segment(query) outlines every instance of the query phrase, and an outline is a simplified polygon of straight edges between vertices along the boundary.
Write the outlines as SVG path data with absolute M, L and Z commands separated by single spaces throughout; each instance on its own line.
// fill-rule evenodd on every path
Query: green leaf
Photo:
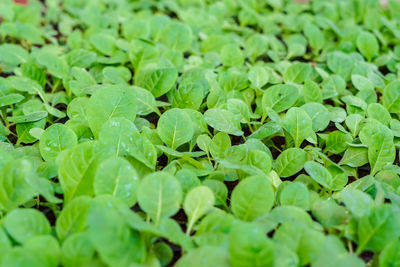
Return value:
M 209 154 L 209 147 L 211 143 L 212 140 L 211 139 L 208 135 L 202 134 L 204 135 L 199 135 L 196 140 L 196 143 L 199 148 L 208 154 Z
M 300 263 L 298 257 L 295 252 L 291 251 L 288 247 L 284 246 L 277 246 L 275 247 L 274 256 L 274 266 L 296 266 Z
M 37 210 L 33 209 L 16 209 L 7 214 L 7 215 L 4 219 L 4 225 L 6 230 L 16 241 L 20 243 L 24 243 L 30 239 L 36 236 L 50 234 L 51 229 L 48 221 L 46 217 L 42 213 Z
M 77 136 L 72 130 L 65 126 L 61 124 L 53 124 L 45 130 L 41 136 L 40 140 L 39 145 L 40 152 L 43 158 L 47 161 L 55 160 L 59 153 L 66 149 L 73 147 L 77 144 Z
M 348 116 L 347 116 L 345 120 L 345 123 L 348 128 L 354 137 L 357 136 L 362 127 L 361 126 L 361 121 L 364 119 L 363 116 L 362 116 L 358 114 L 352 114 Z
M 137 189 L 139 184 L 139 179 L 138 175 L 136 171 L 130 163 L 126 160 L 122 158 L 117 157 L 112 157 L 100 163 L 95 174 L 93 186 L 95 195 L 110 195 L 117 198 L 122 200 L 127 206 L 132 207 L 136 202 Z
M 18 123 L 22 123 L 35 122 L 47 117 L 48 113 L 45 111 L 39 111 L 28 114 L 20 116 L 16 116 L 8 117 L 8 120 L 11 122 Z
M 39 236 L 36 236 L 28 240 L 24 243 L 24 247 L 27 253 L 31 253 L 36 255 L 40 258 L 50 266 L 55 266 L 59 263 L 60 255 L 60 246 L 57 239 L 50 235 L 43 235 Z
M 89 236 L 87 232 L 83 232 L 81 233 L 77 233 L 72 235 L 62 243 L 62 250 L 61 257 L 62 255 L 61 261 L 63 265 L 69 267 L 81 265 L 88 264 L 93 260 L 95 253 L 95 249 L 93 245 L 90 240 Z
M 278 206 L 280 207 L 275 207 L 268 216 L 271 216 L 274 221 L 275 221 L 282 224 L 288 222 L 300 222 L 309 225 L 313 222 L 309 214 L 301 208 L 293 206 Z
M 179 210 L 182 199 L 182 189 L 177 179 L 173 176 L 164 172 L 155 172 L 145 177 L 140 183 L 138 190 L 138 201 L 140 206 L 153 220 L 157 225 L 161 219 L 167 217 L 174 215 Z
M 143 70 L 143 74 L 136 79 L 136 85 L 144 88 L 151 92 L 155 97 L 159 97 L 165 94 L 171 90 L 177 80 L 178 74 L 177 70 L 174 68 L 151 68 Z
M 173 21 L 166 25 L 162 32 L 161 31 L 160 40 L 161 42 L 171 49 L 179 51 L 184 51 L 188 50 L 191 44 L 192 40 L 192 32 L 189 26 L 185 24 L 175 21 Z
M 292 58 L 298 56 L 302 56 L 305 54 L 307 46 L 307 41 L 305 37 L 302 36 L 304 35 L 298 34 L 293 34 L 284 39 L 286 44 L 287 44 L 288 48 L 288 58 Z
M 100 143 L 91 141 L 79 144 L 61 154 L 57 159 L 59 167 L 58 171 L 60 183 L 64 194 L 64 200 L 67 204 L 69 202 L 74 198 L 82 195 L 93 196 L 93 182 L 96 171 L 98 165 L 103 159 L 107 158 L 113 153 L 109 146 L 101 146 Z
M 145 38 L 149 35 L 150 31 L 149 23 L 145 20 L 139 19 L 135 17 L 131 17 L 122 24 L 122 32 L 123 36 L 129 40 L 132 40 L 138 38 Z
M 316 162 L 312 161 L 308 161 L 304 164 L 304 168 L 306 172 L 310 175 L 313 180 L 320 184 L 324 187 L 328 189 L 332 189 L 333 180 L 332 176 L 326 168 L 320 164 Z
M 69 52 L 66 56 L 66 60 L 69 66 L 73 67 L 86 68 L 87 68 L 95 61 L 97 54 L 93 52 L 83 49 L 74 49 Z
M 153 95 L 148 91 L 142 88 L 135 86 L 134 87 L 134 94 L 136 95 L 137 105 L 137 114 L 142 116 L 147 115 L 153 112 L 158 113 L 156 114 L 161 115 L 159 110 L 158 110 L 156 101 Z
M 369 104 L 367 110 L 367 114 L 368 118 L 371 118 L 376 120 L 380 122 L 385 125 L 389 125 L 389 124 L 391 120 L 391 116 L 387 109 L 382 105 L 378 103 L 371 103 L 373 104 Z
M 314 49 L 316 53 L 324 47 L 325 43 L 325 38 L 322 31 L 316 26 L 315 25 L 311 23 L 307 23 L 304 28 L 304 33 L 307 38 L 310 45 L 312 49 Z
M 348 80 L 350 77 L 351 72 L 354 66 L 354 60 L 348 55 L 342 52 L 338 51 L 335 51 L 328 54 L 327 55 L 327 65 L 332 72 L 341 76 L 344 80 Z
M 400 111 L 400 82 L 398 81 L 393 81 L 387 85 L 384 89 L 382 98 L 382 102 L 383 104 L 389 112 L 394 113 L 399 113 Z
M 291 85 L 287 85 L 279 84 L 280 85 L 275 85 L 268 88 L 264 93 L 262 99 L 262 106 L 265 112 L 267 108 L 271 108 L 275 111 L 279 113 L 288 109 L 294 105 L 298 99 L 299 93 L 297 88 Z
M 192 122 L 190 118 L 186 112 L 181 109 L 175 108 L 167 111 L 163 113 L 158 122 L 157 127 L 157 132 L 163 142 L 169 147 L 174 149 L 188 142 L 192 139 L 194 132 L 193 133 Z
M 382 251 L 379 257 L 379 266 L 385 267 L 394 266 L 398 266 L 400 263 L 400 243 L 398 240 L 387 244 L 383 250 Z
M 89 123 L 91 129 L 96 136 L 97 136 L 104 122 L 105 122 L 112 118 L 118 117 L 122 117 L 127 119 L 133 122 L 135 118 L 137 110 L 137 105 L 136 96 L 131 88 L 123 86 L 114 86 L 104 87 L 96 91 L 91 97 L 88 103 L 87 110 L 87 119 Z
M 227 207 L 226 202 L 228 195 L 228 190 L 224 183 L 220 181 L 212 179 L 207 179 L 201 184 L 211 189 L 214 194 L 215 198 L 215 205 L 218 206 L 222 206 L 226 208 Z
M 129 81 L 131 78 L 131 73 L 129 69 L 125 67 L 105 67 L 102 72 L 105 79 L 105 80 L 115 84 L 121 84 L 129 82 Z
M 321 89 L 320 88 L 317 83 L 309 79 L 306 79 L 304 85 L 303 90 L 303 94 L 304 98 L 307 103 L 314 102 L 318 103 L 322 103 L 323 98 Z
M 152 248 L 152 252 L 156 255 L 157 258 L 160 262 L 162 266 L 168 265 L 171 261 L 173 258 L 173 252 L 171 248 L 166 243 L 162 242 L 158 242 L 154 244 Z
M 9 94 L 5 96 L 0 97 L 0 107 L 3 107 L 15 104 L 20 102 L 26 98 L 22 95 L 16 93 L 14 94 Z
M 303 83 L 304 81 L 309 79 L 311 75 L 312 69 L 311 65 L 305 63 L 299 62 L 301 63 L 295 63 L 288 67 L 283 75 L 284 80 L 287 82 L 299 83 Z
M 223 132 L 218 132 L 220 133 L 215 134 L 211 141 L 210 146 L 210 152 L 213 157 L 218 158 L 222 158 L 224 157 L 226 152 L 231 146 L 231 141 L 228 135 L 229 134 L 227 134 Z
M 175 90 L 169 91 L 173 94 L 172 105 L 173 107 L 186 108 L 195 109 L 193 110 L 198 110 L 200 106 L 202 103 L 204 95 L 204 87 L 201 83 L 197 82 L 187 82 L 182 85 L 180 85 L 178 89 L 179 90 Z
M 309 193 L 307 188 L 303 183 L 297 182 L 293 182 L 285 185 L 279 194 L 279 201 L 281 205 L 287 205 L 296 206 L 301 208 L 305 210 L 309 210 L 310 208 L 310 198 Z
M 74 79 L 69 81 L 69 86 L 71 91 L 77 96 L 85 96 L 85 94 L 89 93 L 97 86 L 97 82 L 96 81 L 89 72 L 82 68 L 74 67 L 71 70 L 71 75 Z
M 38 54 L 37 59 L 38 63 L 46 68 L 50 74 L 58 78 L 62 79 L 69 75 L 69 71 L 68 66 L 65 60 L 49 52 L 42 51 Z
M 89 98 L 83 97 L 75 97 L 69 104 L 67 110 L 67 114 L 70 119 L 77 119 L 85 123 L 86 124 L 88 124 L 86 116 L 86 110 L 89 100 Z
M 383 250 L 386 244 L 398 239 L 400 235 L 400 230 L 397 226 L 399 225 L 400 221 L 400 217 L 397 209 L 393 206 L 386 204 L 374 208 L 370 214 L 363 216 L 360 220 L 358 224 L 357 237 L 358 235 L 359 245 L 357 249 L 357 253 L 361 253 L 365 250 L 371 250 L 376 252 Z
M 196 187 L 201 185 L 201 183 L 199 179 L 196 175 L 195 172 L 189 169 L 181 169 L 176 173 L 176 177 L 180 183 L 182 190 L 184 198 L 186 198 L 185 197 L 189 191 Z
M 230 263 L 229 256 L 227 252 L 224 248 L 220 247 L 207 246 L 196 248 L 191 250 L 186 254 L 181 257 L 175 266 L 178 267 L 185 267 L 196 263 L 196 267 L 207 267 L 215 264 L 216 266 L 225 267 L 231 266 Z
M 267 39 L 265 35 L 257 33 L 256 33 L 252 35 L 246 40 L 245 46 L 245 50 L 246 54 L 254 60 L 255 59 L 259 56 L 265 54 L 267 51 L 269 46 L 268 41 L 268 37 Z M 230 42 L 228 38 L 225 38 L 225 42 L 222 37 L 221 40 L 222 44 L 226 43 L 226 41 Z M 222 35 L 218 36 L 219 37 Z M 222 36 L 225 37 L 227 36 Z
M 333 266 L 356 267 L 361 267 L 365 266 L 364 262 L 359 258 L 355 255 L 347 252 L 342 243 L 336 236 L 328 236 L 325 241 L 320 248 L 319 252 L 316 258 L 313 262 L 313 266 L 321 267 L 324 266 L 335 267 Z
M 274 250 L 274 246 L 272 241 L 268 239 L 262 231 L 253 225 L 249 224 L 244 224 L 242 223 L 233 228 L 230 234 L 229 247 L 229 252 L 232 264 L 232 266 L 236 267 L 265 266 L 273 266 Z
M 268 153 L 263 151 L 257 150 L 253 150 L 248 153 L 247 158 L 247 163 L 252 167 L 256 167 L 254 168 L 259 169 L 254 172 L 255 174 L 262 173 L 267 174 L 270 172 L 272 165 L 272 156 Z
M 364 165 L 368 163 L 368 149 L 363 147 L 349 147 L 345 152 L 340 162 L 338 163 L 341 165 L 347 165 L 351 167 L 359 167 Z
M 231 208 L 234 215 L 240 219 L 246 221 L 252 221 L 257 218 L 269 212 L 273 205 L 274 201 L 274 193 L 271 185 L 267 178 L 260 176 L 252 176 L 240 182 L 234 189 L 232 193 L 231 200 Z
M 319 103 L 308 103 L 302 106 L 301 105 L 301 109 L 305 110 L 309 116 L 312 120 L 312 130 L 316 132 L 325 130 L 329 124 L 330 120 L 330 114 L 326 107 Z
M 151 169 L 154 169 L 157 157 L 157 152 L 154 146 L 145 136 L 141 135 L 134 124 L 130 120 L 120 117 L 110 119 L 110 120 L 104 123 L 99 133 L 99 140 L 102 145 L 107 145 L 114 148 L 117 155 L 122 156 L 130 156 L 136 159 Z
M 168 218 L 165 218 L 161 220 L 161 222 L 159 228 L 162 232 L 161 231 L 161 236 L 163 236 L 172 242 L 181 246 L 185 249 L 190 250 L 194 248 L 194 245 L 192 241 L 188 236 L 183 233 L 181 228 L 178 222 L 172 219 Z
M 168 156 L 179 157 L 190 157 L 194 158 L 203 156 L 205 153 L 200 151 L 190 152 L 180 152 L 173 149 L 165 146 L 157 145 L 157 148 Z
M 369 62 L 372 58 L 377 55 L 379 50 L 379 46 L 378 42 L 376 38 L 372 33 L 364 31 L 362 31 L 358 34 L 356 42 L 358 50 L 366 57 Z
M 303 265 L 310 263 L 311 260 L 315 258 L 320 249 L 324 242 L 326 237 L 321 232 L 311 228 L 299 221 L 294 222 L 284 222 L 276 231 L 274 235 L 274 239 L 277 243 L 276 250 L 278 246 L 279 247 L 285 247 L 297 253 L 300 264 Z M 301 210 L 300 208 L 289 206 L 283 208 L 295 208 Z
M 5 266 L 44 266 L 48 264 L 43 256 L 33 252 L 21 247 L 15 247 L 7 253 L 4 257 L 2 264 Z
M 88 230 L 90 239 L 103 262 L 108 265 L 113 266 L 126 266 L 135 263 L 143 263 L 146 256 L 146 248 L 142 237 L 139 232 L 131 229 L 120 217 L 116 209 L 113 198 L 96 198 L 91 205 L 87 220 L 89 225 Z
M 26 62 L 29 60 L 29 53 L 23 48 L 21 46 L 12 44 L 5 43 L 1 45 L 0 46 L 0 62 L 10 66 L 16 66 Z
M 17 207 L 26 203 L 30 199 L 37 194 L 36 192 L 28 182 L 26 179 L 34 175 L 33 167 L 31 162 L 26 159 L 21 159 L 17 160 L 13 160 L 3 166 L 0 176 L 0 206 L 1 210 L 9 211 Z
M 372 132 L 368 136 L 368 158 L 371 168 L 371 174 L 374 175 L 385 166 L 393 163 L 395 159 L 396 155 L 396 151 L 393 142 L 393 135 L 391 131 L 386 127 L 382 125 L 371 125 L 369 126 L 364 126 L 363 131 L 360 135 L 360 138 L 364 131 L 367 131 L 367 127 L 374 127 Z M 366 141 L 362 141 L 363 143 Z
M 183 207 L 188 217 L 188 225 L 187 232 L 189 235 L 193 227 L 195 222 L 199 220 L 203 216 L 213 207 L 215 200 L 214 194 L 208 187 L 204 186 L 198 186 L 193 189 L 187 194 L 183 204 Z
M 114 38 L 108 34 L 98 33 L 99 34 L 95 34 L 90 37 L 90 42 L 97 50 L 106 55 L 109 56 L 113 55 L 116 50 L 115 42 L 116 42 Z
M 333 131 L 328 134 L 326 141 L 326 146 L 325 150 L 331 152 L 335 154 L 339 154 L 346 150 L 349 145 L 352 141 L 352 138 L 350 134 L 341 132 L 342 131 Z
M 227 105 L 228 111 L 229 111 L 234 114 L 235 118 L 240 118 L 240 122 L 243 123 L 250 123 L 251 118 L 255 118 L 258 116 L 253 115 L 250 109 L 247 104 L 243 101 L 238 99 L 228 99 Z
M 24 92 L 34 95 L 38 94 L 40 98 L 45 102 L 46 98 L 42 87 L 38 82 L 27 77 L 23 77 L 11 76 L 12 77 L 8 78 L 9 84 L 12 88 L 14 88 L 19 91 Z
M 269 72 L 264 68 L 260 66 L 252 66 L 249 71 L 248 75 L 251 83 L 254 88 L 260 89 L 265 85 L 268 83 L 269 77 Z
M 317 220 L 319 222 L 326 228 L 330 229 L 335 227 L 339 227 L 345 224 L 350 218 L 348 211 L 346 208 L 338 204 L 331 198 L 328 199 L 320 200 L 312 206 L 312 214 Z
M 234 114 L 227 110 L 218 108 L 212 108 L 214 109 L 209 109 L 204 113 L 204 117 L 208 125 L 219 131 L 229 134 L 239 136 L 243 134 L 243 131 L 241 131 L 240 123 L 238 119 L 234 116 Z
M 347 95 L 349 96 L 344 96 L 342 99 L 343 103 L 344 101 L 348 107 L 354 106 L 352 107 L 358 108 L 362 110 L 365 110 L 367 107 L 367 103 L 362 99 L 355 96 L 353 96 Z
M 284 120 L 284 124 L 286 131 L 290 134 L 294 141 L 296 147 L 300 147 L 303 141 L 313 135 L 312 121 L 308 114 L 302 109 L 296 107 L 292 107 L 294 108 L 289 109 L 285 116 Z
M 82 232 L 86 229 L 87 225 L 87 217 L 89 210 L 91 202 L 91 198 L 86 196 L 82 196 L 74 199 L 68 204 L 62 210 L 57 219 L 55 228 L 58 238 L 62 241 L 71 237 L 78 233 Z
M 300 171 L 303 167 L 307 159 L 307 155 L 305 151 L 299 148 L 290 148 L 285 150 L 278 156 L 278 157 L 275 162 L 274 167 L 274 168 L 280 177 L 289 177 L 295 174 Z
M 277 133 L 281 130 L 281 125 L 273 121 L 272 121 L 264 124 L 250 135 L 251 138 L 262 139 L 267 138 Z
M 362 216 L 370 214 L 371 210 L 373 209 L 375 205 L 373 200 L 370 195 L 359 190 L 355 189 L 345 189 L 339 193 L 339 198 L 349 209 L 352 213 L 354 215 L 358 218 L 361 218 Z
M 239 67 L 243 65 L 244 61 L 244 59 L 243 54 L 238 45 L 234 44 L 227 44 L 222 48 L 221 53 L 221 59 L 224 65 L 230 67 L 238 66 Z
M 374 88 L 374 86 L 372 82 L 367 78 L 357 74 L 353 74 L 352 76 L 351 74 L 351 80 L 355 88 L 361 91 L 362 90 L 373 90 Z

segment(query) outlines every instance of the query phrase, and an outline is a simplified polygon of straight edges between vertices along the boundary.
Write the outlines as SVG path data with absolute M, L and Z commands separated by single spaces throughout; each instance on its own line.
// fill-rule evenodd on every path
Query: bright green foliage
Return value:
M 185 111 L 181 109 L 171 109 L 163 114 L 160 118 L 158 122 L 157 129 L 158 134 L 167 146 L 172 148 L 176 148 L 185 143 L 189 141 L 193 136 L 193 131 L 191 119 Z
M 208 187 L 204 186 L 198 186 L 191 190 L 187 195 L 184 202 L 183 206 L 185 211 L 188 216 L 188 228 L 187 232 L 189 233 L 193 226 L 196 221 L 200 218 L 213 207 L 214 203 L 214 195 L 212 191 Z
M 295 174 L 303 168 L 304 164 L 306 161 L 307 153 L 303 150 L 299 148 L 289 148 L 281 153 L 278 157 L 275 162 L 275 169 L 279 176 L 283 177 L 287 177 L 291 176 Z
M 43 214 L 36 210 L 32 209 L 16 209 L 7 214 L 7 215 L 4 219 L 4 225 L 5 229 L 10 235 L 14 239 L 19 243 L 23 243 L 33 237 L 41 235 L 45 235 L 50 233 L 50 225 L 47 219 Z
M 273 204 L 274 200 L 274 193 L 272 187 L 270 183 L 265 177 L 259 176 L 253 176 L 246 179 L 238 185 L 232 193 L 231 205 L 232 211 L 237 217 L 245 221 L 251 221 L 262 215 L 266 214 L 271 208 Z
M 379 45 L 376 37 L 371 33 L 364 31 L 360 33 L 359 33 L 357 37 L 357 41 L 356 42 L 358 50 L 370 61 L 374 56 L 376 56 L 379 51 Z
M 182 199 L 181 187 L 177 179 L 173 176 L 167 173 L 157 172 L 147 176 L 141 182 L 138 189 L 138 200 L 139 204 L 149 215 L 155 222 L 156 224 L 160 222 L 160 219 L 164 217 L 168 217 L 174 214 L 179 210 Z
M 95 91 L 95 92 L 90 98 L 87 108 L 87 118 L 90 127 L 93 133 L 97 135 L 102 125 L 110 119 L 116 117 L 122 117 L 134 121 L 137 109 L 137 103 L 135 95 L 133 92 L 133 90 L 124 86 L 111 86 L 109 87 L 105 87 Z
M 297 107 L 293 107 L 286 113 L 283 124 L 286 130 L 289 134 L 292 139 L 293 139 L 295 147 L 300 147 L 303 141 L 313 135 L 312 125 L 312 121 L 308 114 L 303 110 Z
M 163 266 L 194 267 L 273 267 L 400 266 L 400 176 L 399 159 L 400 137 L 400 5 L 399 1 L 357 0 L 267 0 L 92 0 L 30 0 L 25 5 L 23 0 L 0 0 L 0 267 L 18 266 L 37 267 Z

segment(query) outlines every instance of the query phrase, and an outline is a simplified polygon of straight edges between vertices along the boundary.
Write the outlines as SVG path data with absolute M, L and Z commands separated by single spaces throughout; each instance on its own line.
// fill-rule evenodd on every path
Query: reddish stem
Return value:
M 14 3 L 22 5 L 28 5 L 29 0 L 13 0 L 14 2 Z

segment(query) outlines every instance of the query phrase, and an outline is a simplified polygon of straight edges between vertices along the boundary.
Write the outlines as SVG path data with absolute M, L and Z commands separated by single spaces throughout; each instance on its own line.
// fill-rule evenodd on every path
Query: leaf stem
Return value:
M 254 131 L 254 130 L 251 125 L 251 123 L 249 123 L 247 124 L 251 133 L 255 132 Z
M 365 242 L 363 243 L 359 246 L 358 246 L 356 251 L 356 255 L 360 255 L 363 251 L 365 247 L 366 243 Z
M 213 165 L 209 154 L 207 150 L 206 154 L 209 162 L 212 167 L 214 168 L 214 166 Z
M 282 152 L 282 150 L 275 145 L 273 145 L 273 149 L 274 148 L 280 152 L 281 154 Z
M 348 249 L 351 254 L 354 253 L 353 245 L 351 240 L 348 239 L 347 242 Z
M 9 121 L 8 123 L 6 111 L 3 107 L 1 110 L 1 114 L 0 112 L 1 117 L 4 122 L 6 127 L 9 128 L 10 126 Z
M 186 230 L 186 235 L 188 235 L 189 236 L 192 230 L 193 224 L 194 226 L 194 222 L 193 218 L 192 218 L 189 223 L 188 228 Z
M 52 87 L 51 93 L 53 93 L 51 94 L 55 93 L 58 88 L 60 84 L 61 79 L 56 78 L 56 79 Z

